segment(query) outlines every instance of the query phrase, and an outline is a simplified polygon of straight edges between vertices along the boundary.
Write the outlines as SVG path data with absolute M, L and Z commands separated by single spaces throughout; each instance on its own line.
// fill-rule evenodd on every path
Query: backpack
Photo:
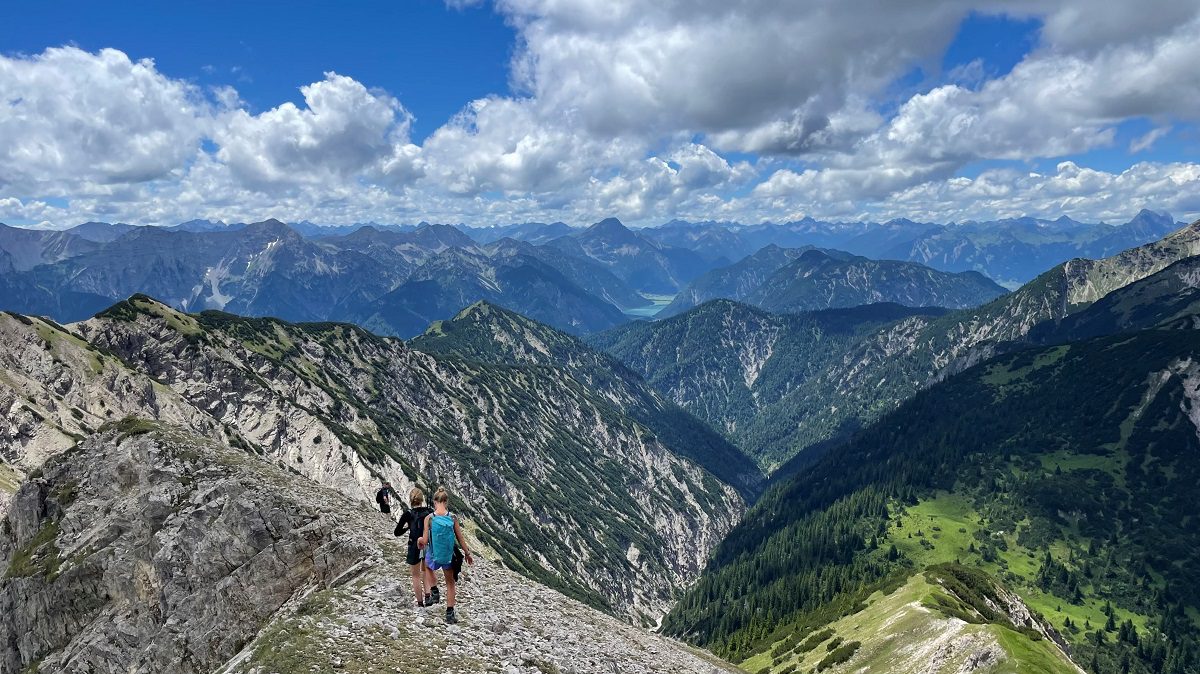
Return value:
M 410 542 L 414 543 L 421 537 L 424 532 L 424 526 L 425 518 L 434 511 L 427 506 L 423 506 L 410 511 L 412 519 L 409 531 Z
M 433 514 L 430 524 L 431 529 L 430 534 L 432 550 L 431 556 L 434 563 L 441 565 L 448 565 L 452 563 L 456 542 L 454 517 L 450 514 L 442 515 Z

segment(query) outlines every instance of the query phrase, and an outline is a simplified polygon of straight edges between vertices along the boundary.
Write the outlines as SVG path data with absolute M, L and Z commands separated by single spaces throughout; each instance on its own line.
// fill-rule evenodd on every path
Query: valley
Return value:
M 11 312 L 0 314 L 0 403 L 8 412 L 0 433 L 1 599 L 10 609 L 5 671 L 113 666 L 224 672 L 371 670 L 378 661 L 424 648 L 413 627 L 434 619 L 407 606 L 396 547 L 365 510 L 378 483 L 449 487 L 483 558 L 464 590 L 466 648 L 437 641 L 428 655 L 469 668 L 500 662 L 519 671 L 743 671 L 757 673 L 897 671 L 1187 672 L 1200 631 L 1193 594 L 1195 529 L 1184 505 L 1196 499 L 1197 404 L 1195 281 L 1200 222 L 1106 259 L 1068 261 L 1009 293 L 995 287 L 958 309 L 925 305 L 912 294 L 935 274 L 891 276 L 910 289 L 890 296 L 879 278 L 846 270 L 863 258 L 808 249 L 769 249 L 669 294 L 684 260 L 607 220 L 578 242 L 532 253 L 526 244 L 462 242 L 452 230 L 349 232 L 369 251 L 396 233 L 437 242 L 404 283 L 463 281 L 442 299 L 353 323 L 242 316 L 225 310 L 185 310 L 139 292 L 75 323 Z M 181 582 L 223 592 L 257 582 L 254 601 L 203 615 L 224 623 L 227 640 L 200 645 L 196 632 L 141 615 L 137 593 L 110 580 L 119 568 L 165 597 Z M 578 298 L 622 297 L 613 329 L 581 328 L 567 300 L 510 287 L 496 260 L 527 259 L 512 278 L 549 273 Z M 755 293 L 795 298 L 795 285 L 770 283 L 781 271 L 799 279 L 864 280 L 871 292 L 842 300 L 819 280 L 820 308 L 773 311 Z M 84 619 L 59 629 L 47 623 L 82 600 L 82 615 L 103 615 L 153 648 L 101 646 L 112 634 Z M 624 277 L 603 243 L 610 238 L 661 264 L 658 277 Z M 196 546 L 217 546 L 233 565 L 223 572 L 177 556 Z M 280 223 L 232 230 L 320 247 Z M 558 616 L 548 629 L 519 616 L 522 595 Z M 258 519 L 263 508 L 293 511 L 306 520 Z M 716 295 L 688 309 L 677 304 L 704 287 Z M 178 596 L 166 610 L 191 612 L 199 597 Z M 92 524 L 80 518 L 78 501 L 103 514 Z M 348 639 L 360 645 L 329 656 L 329 645 Z M 837 270 L 796 275 L 798 262 Z M 148 531 L 171 544 L 153 553 Z M 389 256 L 421 249 L 386 243 Z M 203 535 L 185 522 L 209 521 Z

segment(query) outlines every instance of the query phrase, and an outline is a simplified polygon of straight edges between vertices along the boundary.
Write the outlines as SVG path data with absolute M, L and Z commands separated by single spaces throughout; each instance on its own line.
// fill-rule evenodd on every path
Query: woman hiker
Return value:
M 449 624 L 457 623 L 455 612 L 456 590 L 456 575 L 453 568 L 456 547 L 460 548 L 467 563 L 473 566 L 473 558 L 468 548 L 457 516 L 450 513 L 448 508 L 449 494 L 444 488 L 438 488 L 433 497 L 434 509 L 432 513 L 426 516 L 422 534 L 416 543 L 425 553 L 425 564 L 432 571 L 443 570 L 447 589 L 446 593 L 447 605 L 445 621 Z
M 426 505 L 424 493 L 420 488 L 413 487 L 409 495 L 409 504 L 411 508 L 402 514 L 394 531 L 395 536 L 402 536 L 407 530 L 409 538 L 406 561 L 411 567 L 412 585 L 418 607 L 432 606 L 440 601 L 439 591 L 434 572 L 424 564 L 418 542 L 425 530 L 426 518 L 435 511 Z

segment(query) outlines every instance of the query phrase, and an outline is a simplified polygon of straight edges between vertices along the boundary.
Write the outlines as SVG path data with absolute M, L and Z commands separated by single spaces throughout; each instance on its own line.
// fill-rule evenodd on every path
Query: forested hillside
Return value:
M 1095 672 L 1183 672 L 1198 667 L 1196 606 L 1200 584 L 1200 528 L 1192 507 L 1200 497 L 1197 426 L 1200 421 L 1200 341 L 1191 330 L 1154 329 L 1012 354 L 975 367 L 921 393 L 829 453 L 822 461 L 769 491 L 714 554 L 708 570 L 665 620 L 665 629 L 740 660 L 790 635 L 808 632 L 851 612 L 875 589 L 897 583 L 930 564 L 952 561 L 986 572 L 1018 595 L 1067 638 L 1076 660 Z
M 888 319 L 869 324 L 874 310 L 863 306 L 846 314 L 864 319 L 856 328 L 834 340 L 823 336 L 840 334 L 835 330 L 822 331 L 817 352 L 805 346 L 795 371 L 803 374 L 787 380 L 779 395 L 754 398 L 755 422 L 737 427 L 736 441 L 770 470 L 791 457 L 811 449 L 821 450 L 894 409 L 900 402 L 933 383 L 995 355 L 1028 343 L 1027 333 L 1040 324 L 1061 320 L 1084 310 L 1108 294 L 1153 275 L 1179 261 L 1200 254 L 1200 225 L 1199 221 L 1182 228 L 1161 240 L 1099 260 L 1076 259 L 1055 267 L 1024 286 L 978 308 L 944 312 L 886 313 Z M 624 326 L 589 339 L 647 377 L 658 389 L 693 412 L 729 430 L 723 411 L 713 415 L 705 396 L 713 389 L 741 392 L 735 377 L 709 375 L 720 368 L 703 367 L 703 377 L 688 371 L 690 364 L 729 359 L 729 351 L 752 354 L 748 362 L 763 370 L 763 382 L 770 381 L 765 364 L 778 355 L 754 346 L 768 341 L 751 339 L 738 320 L 713 321 L 710 308 L 703 306 L 651 325 Z M 1186 290 L 1191 277 L 1184 274 L 1164 287 Z
M 945 312 L 939 309 L 915 309 L 893 304 L 880 304 L 786 315 L 776 314 L 727 300 L 715 300 L 678 316 L 651 323 L 636 323 L 588 337 L 588 342 L 607 351 L 643 376 L 667 398 L 711 423 L 768 470 L 795 455 L 793 401 L 816 382 L 822 373 L 835 366 L 852 346 L 884 325 L 912 316 L 933 317 Z

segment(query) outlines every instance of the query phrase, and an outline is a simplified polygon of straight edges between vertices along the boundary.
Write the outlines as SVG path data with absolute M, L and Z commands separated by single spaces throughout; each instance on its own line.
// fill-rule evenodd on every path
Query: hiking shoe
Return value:
M 434 586 L 431 591 L 427 596 L 427 602 L 430 597 L 432 597 L 432 603 L 440 603 L 440 592 L 438 586 Z
M 448 624 L 455 624 L 458 622 L 455 613 L 455 609 L 452 607 L 447 607 L 445 621 Z
M 421 605 L 426 607 L 434 605 L 437 602 L 433 599 L 432 599 L 430 594 L 426 594 L 423 601 Z

